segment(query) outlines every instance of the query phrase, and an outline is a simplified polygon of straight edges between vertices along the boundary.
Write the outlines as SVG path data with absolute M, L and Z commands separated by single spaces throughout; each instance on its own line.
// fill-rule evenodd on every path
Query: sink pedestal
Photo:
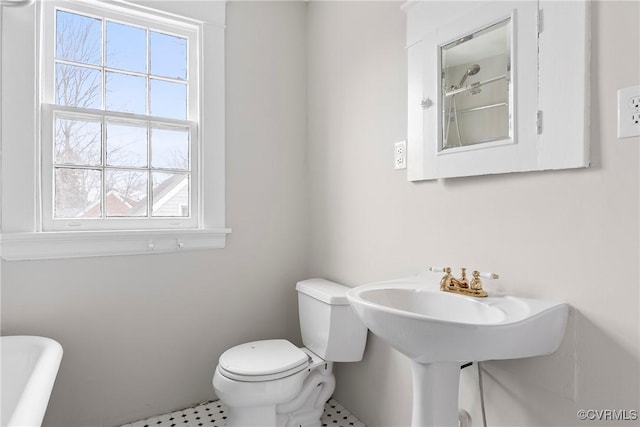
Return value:
M 458 427 L 458 399 L 460 368 L 460 363 L 454 362 L 445 362 L 422 364 L 412 360 L 411 364 L 412 370 L 413 392 L 412 427 Z

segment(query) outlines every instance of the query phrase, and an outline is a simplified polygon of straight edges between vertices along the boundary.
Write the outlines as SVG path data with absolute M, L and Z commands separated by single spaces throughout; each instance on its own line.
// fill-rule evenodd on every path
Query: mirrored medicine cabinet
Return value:
M 407 176 L 410 181 L 525 171 L 586 167 L 589 163 L 588 136 L 588 117 L 589 3 L 582 1 L 563 2 L 545 1 L 450 2 L 444 1 L 407 2 L 404 6 L 407 13 L 408 91 L 408 152 Z

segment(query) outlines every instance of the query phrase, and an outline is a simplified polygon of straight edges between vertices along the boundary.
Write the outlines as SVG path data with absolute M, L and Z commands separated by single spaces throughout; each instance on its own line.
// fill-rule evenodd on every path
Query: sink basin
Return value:
M 429 317 L 434 320 L 467 324 L 494 324 L 505 320 L 505 312 L 498 308 L 481 300 L 470 297 L 459 298 L 458 295 L 440 292 L 432 289 L 417 289 L 410 286 L 392 288 L 388 287 L 369 289 L 364 289 L 357 293 L 366 302 L 398 311 L 404 311 L 409 316 L 413 315 Z
M 417 362 L 428 363 L 443 361 L 456 361 L 461 362 L 520 358 L 548 354 L 556 350 L 561 341 L 568 312 L 568 305 L 538 300 L 506 296 L 493 296 L 478 298 L 439 291 L 439 276 L 434 273 L 423 276 L 360 286 L 349 291 L 346 298 L 370 330 L 398 350 Z
M 440 274 L 426 273 L 419 276 L 360 286 L 352 289 L 346 294 L 349 303 L 370 330 L 393 347 L 411 359 L 414 385 L 413 426 L 457 426 L 457 400 L 460 365 L 470 361 L 522 358 L 550 354 L 559 347 L 568 315 L 568 305 L 533 299 L 508 296 L 493 296 L 478 298 L 439 291 Z

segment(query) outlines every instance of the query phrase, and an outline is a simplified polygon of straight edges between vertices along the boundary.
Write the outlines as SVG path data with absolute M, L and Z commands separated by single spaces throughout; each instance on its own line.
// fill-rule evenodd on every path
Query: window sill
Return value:
M 3 260 L 27 260 L 50 259 L 161 253 L 220 248 L 224 248 L 227 234 L 232 233 L 230 228 L 216 229 L 156 230 L 116 231 L 37 232 L 21 233 L 5 233 L 0 236 L 0 255 Z

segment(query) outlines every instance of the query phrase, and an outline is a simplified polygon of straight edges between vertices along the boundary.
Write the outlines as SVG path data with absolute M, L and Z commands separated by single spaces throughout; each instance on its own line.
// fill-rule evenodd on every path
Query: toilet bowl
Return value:
M 346 291 L 350 288 L 322 279 L 312 279 L 297 283 L 301 331 L 305 347 L 299 348 L 287 340 L 280 339 L 256 341 L 238 345 L 226 351 L 221 355 L 213 377 L 213 386 L 218 397 L 228 407 L 227 427 L 319 427 L 324 404 L 331 396 L 335 388 L 335 378 L 332 371 L 334 361 L 344 362 L 361 360 L 366 342 L 367 329 L 346 302 Z
M 227 426 L 303 426 L 307 427 L 318 426 L 324 405 L 334 391 L 335 381 L 332 371 L 332 363 L 323 360 L 306 348 L 297 348 L 287 340 L 266 340 L 243 344 L 232 348 L 222 355 L 214 376 L 213 382 L 217 395 L 228 408 Z M 243 352 L 250 356 L 244 358 Z M 276 354 L 283 357 L 278 360 Z M 292 360 L 297 364 L 292 366 Z

